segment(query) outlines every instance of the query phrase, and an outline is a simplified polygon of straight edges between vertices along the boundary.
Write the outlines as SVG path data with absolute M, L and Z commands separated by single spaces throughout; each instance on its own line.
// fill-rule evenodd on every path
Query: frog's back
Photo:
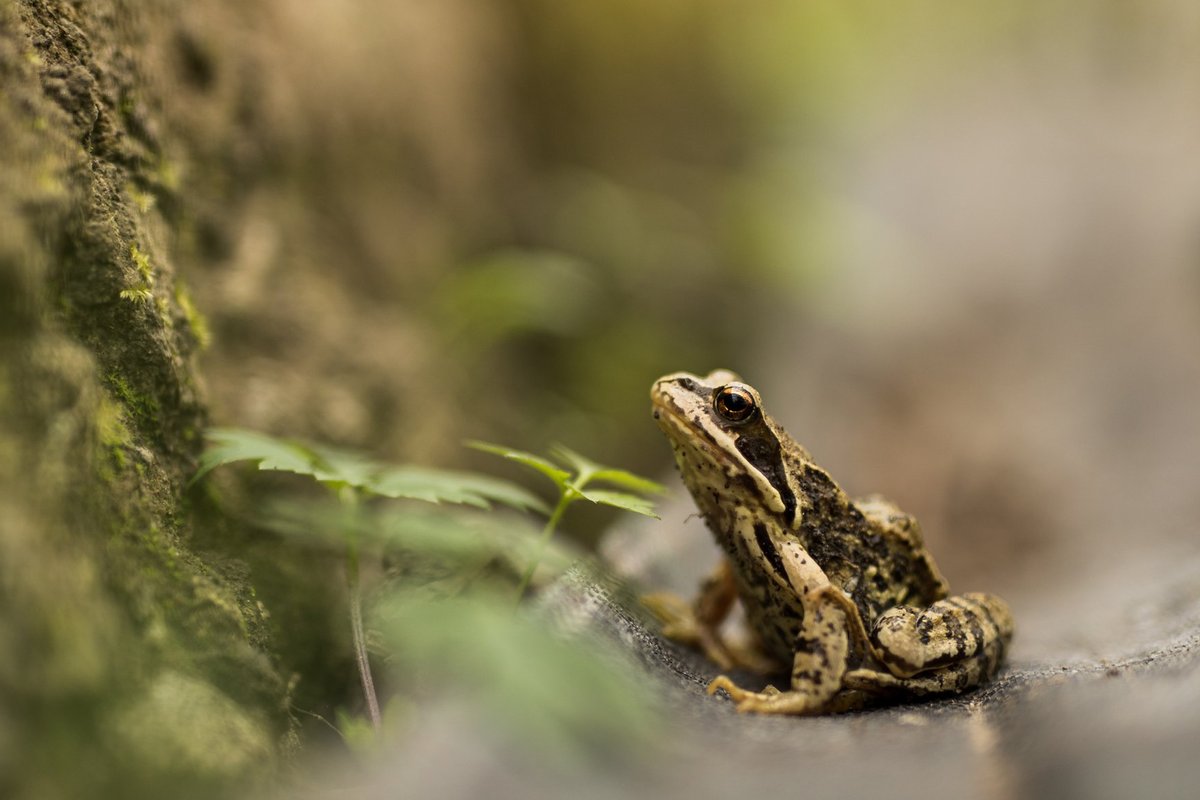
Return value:
M 868 625 L 883 611 L 900 604 L 927 605 L 947 595 L 947 585 L 923 544 L 916 520 L 881 498 L 873 497 L 853 502 L 825 471 L 811 462 L 797 460 L 793 473 L 799 496 L 804 498 L 796 535 L 809 555 L 820 565 L 833 584 L 842 588 L 855 602 Z

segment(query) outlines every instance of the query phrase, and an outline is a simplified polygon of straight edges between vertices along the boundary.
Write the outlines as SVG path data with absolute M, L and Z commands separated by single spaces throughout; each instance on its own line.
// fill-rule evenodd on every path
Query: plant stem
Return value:
M 382 731 L 381 715 L 368 656 L 362 611 L 362 598 L 359 574 L 359 555 L 355 528 L 352 524 L 347 526 L 347 553 L 346 576 L 349 599 L 353 644 L 356 662 L 370 719 L 377 735 Z M 349 513 L 357 509 L 357 494 L 353 488 L 345 487 L 338 492 L 339 499 Z
M 533 555 L 522 576 L 516 595 L 516 605 L 519 605 L 524 597 L 544 551 L 566 509 L 574 498 L 572 491 L 564 491 L 560 497 L 559 501 L 548 520 L 540 536 Z

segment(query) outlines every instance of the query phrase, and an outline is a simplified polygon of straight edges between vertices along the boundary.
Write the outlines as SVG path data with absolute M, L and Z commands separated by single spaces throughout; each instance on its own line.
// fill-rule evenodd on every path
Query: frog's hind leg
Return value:
M 967 672 L 980 672 L 971 682 L 980 682 L 995 674 L 1013 632 L 1012 616 L 1005 602 L 996 596 L 987 594 L 966 594 L 940 600 L 923 610 L 908 606 L 898 606 L 883 613 L 876 622 L 870 635 L 876 647 L 875 657 L 897 678 L 908 678 L 953 664 L 974 664 Z
M 711 695 L 719 689 L 725 690 L 736 703 L 738 711 L 775 714 L 808 715 L 859 707 L 859 705 L 841 706 L 835 699 L 840 691 L 854 637 L 852 632 L 863 627 L 857 609 L 845 594 L 835 587 L 826 586 L 809 593 L 804 604 L 810 611 L 802 622 L 800 631 L 796 639 L 790 690 L 781 692 L 770 687 L 762 692 L 752 692 L 739 688 L 726 675 L 719 676 L 709 684 L 707 691 Z

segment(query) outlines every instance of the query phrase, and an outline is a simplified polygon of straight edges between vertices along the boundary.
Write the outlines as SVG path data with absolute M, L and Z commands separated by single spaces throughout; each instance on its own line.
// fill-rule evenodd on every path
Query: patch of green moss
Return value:
M 155 300 L 152 290 L 155 284 L 154 272 L 148 255 L 140 250 L 137 243 L 132 243 L 129 249 L 131 259 L 140 279 L 138 284 L 120 291 L 118 296 L 132 302 L 149 304 Z M 160 316 L 165 316 L 165 301 L 160 301 L 158 308 Z
M 115 374 L 110 374 L 107 379 L 107 383 L 125 407 L 135 418 L 148 421 L 158 418 L 161 412 L 161 407 L 157 398 L 151 395 L 138 393 L 122 376 Z
M 157 201 L 156 197 L 152 193 L 141 190 L 131 183 L 125 185 L 125 192 L 130 198 L 141 213 L 145 214 L 154 208 Z
M 211 335 L 206 319 L 195 306 L 187 289 L 183 282 L 180 280 L 176 282 L 174 294 L 176 301 L 183 312 L 189 328 L 201 350 L 206 349 L 211 341 Z
M 143 287 L 135 287 L 137 288 L 127 289 L 120 291 L 119 296 L 123 299 L 138 303 L 149 304 L 153 302 L 154 298 L 150 289 Z
M 128 465 L 126 450 L 132 440 L 132 435 L 124 421 L 121 407 L 106 396 L 102 396 L 96 407 L 93 417 L 100 445 L 109 455 L 115 468 L 123 471 Z M 107 471 L 108 465 L 100 464 L 99 468 L 104 471 L 103 478 L 111 479 L 116 476 Z
M 141 251 L 136 243 L 130 244 L 130 257 L 143 280 L 148 286 L 153 286 L 154 282 L 154 278 L 153 269 L 150 263 L 149 256 Z

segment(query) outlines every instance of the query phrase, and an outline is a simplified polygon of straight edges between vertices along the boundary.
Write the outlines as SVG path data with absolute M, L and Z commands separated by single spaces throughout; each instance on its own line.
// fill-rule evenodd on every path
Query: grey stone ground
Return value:
M 1016 647 L 1009 667 L 994 684 L 966 696 L 838 716 L 800 719 L 738 715 L 728 701 L 707 697 L 702 690 L 715 671 L 705 660 L 658 637 L 639 620 L 620 585 L 598 583 L 581 570 L 570 573 L 544 597 L 544 604 L 570 628 L 608 637 L 641 662 L 661 688 L 670 713 L 665 754 L 651 765 L 562 773 L 505 754 L 472 729 L 468 715 L 450 710 L 388 769 L 389 776 L 372 787 L 379 797 L 394 796 L 397 790 L 438 797 L 783 797 L 996 798 L 1037 797 L 1074 798 L 1195 797 L 1200 777 L 1200 570 L 1193 560 L 1166 553 L 1137 569 L 1127 565 L 1125 584 L 1094 572 L 1095 584 L 1024 621 L 1030 641 Z

